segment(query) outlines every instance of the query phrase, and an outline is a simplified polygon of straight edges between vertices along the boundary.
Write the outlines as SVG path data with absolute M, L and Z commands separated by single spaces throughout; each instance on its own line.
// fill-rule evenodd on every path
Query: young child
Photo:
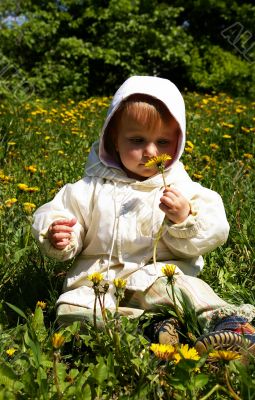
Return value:
M 255 309 L 252 305 L 233 306 L 220 299 L 206 283 L 195 277 L 204 265 L 202 255 L 223 244 L 228 237 L 229 227 L 221 198 L 217 193 L 192 181 L 179 160 L 185 146 L 185 105 L 181 94 L 173 83 L 165 79 L 147 76 L 133 76 L 126 80 L 114 96 L 99 140 L 93 144 L 87 163 L 84 178 L 73 184 L 66 184 L 53 200 L 39 208 L 34 215 L 33 232 L 43 252 L 47 255 L 62 261 L 68 260 L 78 255 L 72 268 L 68 271 L 63 290 L 57 302 L 57 315 L 60 322 L 67 323 L 76 320 L 92 319 L 94 300 L 94 292 L 87 276 L 95 272 L 101 272 L 110 285 L 105 304 L 107 309 L 115 309 L 115 302 L 113 279 L 118 278 L 127 279 L 127 292 L 119 310 L 122 315 L 138 317 L 146 310 L 157 310 L 160 305 L 172 305 L 172 301 L 166 290 L 166 281 L 161 268 L 166 264 L 176 264 L 175 287 L 185 293 L 192 302 L 199 321 L 204 328 L 205 335 L 198 339 L 196 346 L 201 353 L 211 345 L 215 348 L 238 349 L 244 346 L 255 352 L 255 330 L 249 323 L 255 316 Z M 165 344 L 178 342 L 177 323 L 173 318 L 156 325 L 153 339 Z M 172 158 L 166 162 L 164 172 L 167 188 L 163 184 L 162 176 L 155 167 L 148 168 L 144 165 L 150 158 L 166 154 Z M 157 264 L 152 261 L 154 242 L 161 227 L 162 231 L 157 247 Z

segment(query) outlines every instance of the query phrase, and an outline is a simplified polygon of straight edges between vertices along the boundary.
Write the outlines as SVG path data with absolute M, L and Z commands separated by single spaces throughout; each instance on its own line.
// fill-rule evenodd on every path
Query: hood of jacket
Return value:
M 113 179 L 131 183 L 134 179 L 127 177 L 121 167 L 106 150 L 104 146 L 104 136 L 109 122 L 122 102 L 130 96 L 134 94 L 144 94 L 155 98 L 163 102 L 180 127 L 180 131 L 176 154 L 171 164 L 166 170 L 167 171 L 173 168 L 180 158 L 183 152 L 185 144 L 186 119 L 185 116 L 185 104 L 182 96 L 176 85 L 167 79 L 150 76 L 132 76 L 125 81 L 116 92 L 112 100 L 108 110 L 107 116 L 102 129 L 99 141 L 95 142 L 92 146 L 88 159 L 85 170 L 87 176 L 97 176 L 103 178 Z M 158 184 L 158 174 L 141 182 L 146 185 L 146 181 L 149 186 Z

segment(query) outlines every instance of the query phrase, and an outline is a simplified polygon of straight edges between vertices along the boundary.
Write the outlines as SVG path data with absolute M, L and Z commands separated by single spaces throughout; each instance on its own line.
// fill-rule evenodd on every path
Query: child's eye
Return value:
M 143 141 L 143 139 L 141 138 L 131 138 L 128 140 L 132 143 L 142 143 Z
M 169 140 L 165 139 L 160 139 L 162 140 L 158 140 L 158 144 L 163 145 L 169 144 Z

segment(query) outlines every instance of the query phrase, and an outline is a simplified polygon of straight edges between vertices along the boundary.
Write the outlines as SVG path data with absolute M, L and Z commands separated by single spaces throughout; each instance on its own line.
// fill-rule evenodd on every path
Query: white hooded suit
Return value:
M 229 228 L 221 198 L 217 193 L 192 181 L 179 160 L 185 146 L 185 108 L 182 95 L 174 84 L 166 79 L 144 76 L 135 76 L 126 80 L 113 97 L 99 141 L 93 144 L 86 166 L 84 178 L 73 184 L 67 184 L 58 193 L 53 200 L 39 208 L 34 215 L 33 232 L 44 254 L 65 261 L 77 256 L 72 268 L 67 273 L 63 291 L 57 305 L 64 304 L 92 309 L 94 300 L 94 296 L 87 276 L 95 271 L 103 273 L 105 279 L 112 282 L 114 278 L 123 278 L 127 280 L 127 290 L 143 292 L 149 289 L 162 274 L 162 265 L 173 263 L 178 266 L 178 270 L 181 276 L 185 275 L 189 281 L 202 282 L 194 278 L 203 266 L 202 255 L 223 244 L 227 239 Z M 171 165 L 165 171 L 166 182 L 180 191 L 190 203 L 192 212 L 185 221 L 175 225 L 165 218 L 165 214 L 160 210 L 159 205 L 163 190 L 163 181 L 160 173 L 140 182 L 128 177 L 121 167 L 104 148 L 104 136 L 107 125 L 122 101 L 136 93 L 147 94 L 162 101 L 178 123 L 181 131 L 176 154 Z M 48 228 L 55 220 L 77 218 L 70 244 L 64 250 L 58 250 L 51 245 L 47 237 Z M 152 261 L 154 240 L 162 224 L 163 229 L 157 250 L 157 266 Z M 116 304 L 111 285 L 106 300 L 106 307 L 112 308 Z M 227 304 L 219 299 L 219 306 Z

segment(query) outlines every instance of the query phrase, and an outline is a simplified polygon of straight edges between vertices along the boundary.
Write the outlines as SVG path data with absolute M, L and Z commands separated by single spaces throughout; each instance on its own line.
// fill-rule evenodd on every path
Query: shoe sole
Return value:
M 221 331 L 216 331 L 202 336 L 198 339 L 194 346 L 199 354 L 202 355 L 211 351 L 216 350 L 221 350 L 237 352 L 243 356 L 243 361 L 246 362 L 250 355 L 255 357 L 255 344 L 248 339 L 241 335 L 233 332 Z

